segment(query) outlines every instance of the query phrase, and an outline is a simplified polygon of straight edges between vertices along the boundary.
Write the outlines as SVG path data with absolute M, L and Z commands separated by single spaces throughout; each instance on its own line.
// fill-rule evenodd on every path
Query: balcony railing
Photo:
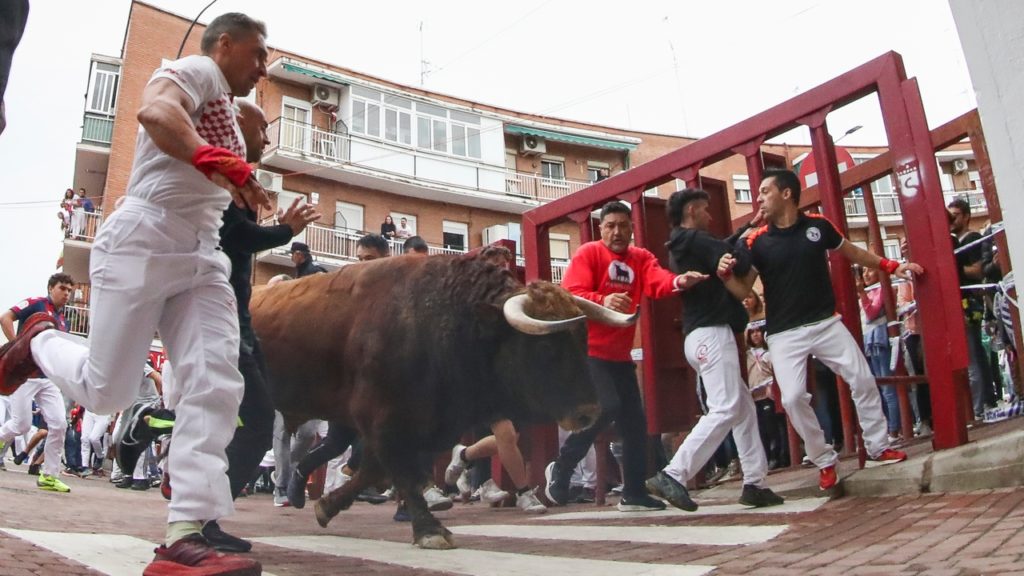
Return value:
M 88 336 L 89 330 L 89 307 L 85 305 L 65 305 L 64 310 L 65 319 L 68 323 L 70 333 L 82 336 Z
M 114 122 L 113 117 L 99 114 L 89 113 L 85 113 L 83 121 L 82 141 L 87 143 L 98 144 L 109 146 L 112 141 L 112 134 Z
M 67 231 L 67 239 L 74 240 L 93 241 L 103 221 L 103 212 L 98 209 L 93 212 L 72 212 L 71 217 L 70 227 Z
M 973 210 L 982 211 L 988 209 L 981 189 L 961 191 L 947 190 L 943 192 L 945 204 L 956 198 L 962 198 L 967 200 Z M 900 216 L 901 211 L 897 195 L 886 194 L 874 196 L 876 210 L 879 217 Z M 844 202 L 847 217 L 862 217 L 867 215 L 864 197 L 845 197 Z
M 312 125 L 279 117 L 267 129 L 271 143 L 266 152 L 278 150 L 323 162 L 357 167 L 375 171 L 384 176 L 410 177 L 427 184 L 448 186 L 452 188 L 530 199 L 540 202 L 548 202 L 589 187 L 591 182 L 562 179 L 545 178 L 540 175 L 513 171 L 491 165 L 359 136 L 328 131 Z

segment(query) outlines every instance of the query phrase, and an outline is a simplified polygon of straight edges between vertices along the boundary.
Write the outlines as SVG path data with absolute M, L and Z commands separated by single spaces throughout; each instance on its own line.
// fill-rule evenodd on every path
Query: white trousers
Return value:
M 82 419 L 81 430 L 81 452 L 82 466 L 88 468 L 92 466 L 92 455 L 96 455 L 102 460 L 106 454 L 104 450 L 103 442 L 111 419 L 111 415 L 99 415 L 85 409 Z
M 43 378 L 31 378 L 20 386 L 9 398 L 10 416 L 0 428 L 0 443 L 7 444 L 19 436 L 26 434 L 32 428 L 32 402 L 35 401 L 48 428 L 44 446 L 45 459 L 41 468 L 43 473 L 53 476 L 58 474 L 60 466 L 66 428 L 66 423 L 64 399 L 60 391 L 50 380 Z
M 91 335 L 89 342 L 51 329 L 32 339 L 32 353 L 39 366 L 66 394 L 91 411 L 110 414 L 131 405 L 139 392 L 139 377 L 154 335 L 157 329 L 175 368 L 176 420 L 169 456 L 174 461 L 169 522 L 215 520 L 234 512 L 228 483 L 225 448 L 233 436 L 244 384 L 237 367 L 239 343 L 236 303 L 229 281 L 229 259 L 217 249 L 217 231 L 200 232 L 189 222 L 157 206 L 131 197 L 103 225 L 92 250 L 90 277 L 92 286 Z
M 825 443 L 824 434 L 810 404 L 812 397 L 807 391 L 807 355 L 814 356 L 848 383 L 863 433 L 864 443 L 869 456 L 876 457 L 889 447 L 886 419 L 882 410 L 879 390 L 861 349 L 837 315 L 823 321 L 768 335 L 766 339 L 771 352 L 776 379 L 781 392 L 783 405 L 793 427 L 803 440 L 806 454 L 818 468 L 823 468 L 833 464 L 839 459 L 832 446 Z
M 740 371 L 739 354 L 734 335 L 728 325 L 698 328 L 687 334 L 684 345 L 686 359 L 703 381 L 708 413 L 700 418 L 663 471 L 683 484 L 697 473 L 711 457 L 732 429 L 743 472 L 743 483 L 758 486 L 762 485 L 767 473 L 767 460 L 759 434 L 755 404 Z

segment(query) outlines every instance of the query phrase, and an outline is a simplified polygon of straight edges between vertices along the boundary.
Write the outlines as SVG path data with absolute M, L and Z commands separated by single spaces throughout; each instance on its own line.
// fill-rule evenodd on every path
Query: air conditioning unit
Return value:
M 255 170 L 256 179 L 262 187 L 269 192 L 281 192 L 283 189 L 283 175 L 269 171 L 260 169 Z
M 525 155 L 538 155 L 546 153 L 546 143 L 543 138 L 529 134 L 524 134 L 521 141 L 520 152 Z
M 508 226 L 499 224 L 492 226 L 483 229 L 482 234 L 483 245 L 486 246 L 491 244 L 499 240 L 504 240 L 508 239 Z
M 326 107 L 333 110 L 338 108 L 339 102 L 339 90 L 331 86 L 320 84 L 316 84 L 312 86 L 311 97 L 312 105 Z
M 953 163 L 954 173 L 960 173 L 964 172 L 968 170 L 968 161 L 965 159 L 956 159 Z

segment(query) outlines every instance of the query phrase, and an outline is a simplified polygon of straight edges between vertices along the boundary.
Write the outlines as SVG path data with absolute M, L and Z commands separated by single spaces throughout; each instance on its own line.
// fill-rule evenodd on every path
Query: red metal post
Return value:
M 758 208 L 759 190 L 760 184 L 763 178 L 764 167 L 761 155 L 761 147 L 766 139 L 763 135 L 732 150 L 738 154 L 745 156 L 746 161 L 748 178 L 751 192 L 751 201 L 753 209 L 756 212 Z
M 569 218 L 578 224 L 580 236 L 580 243 L 583 244 L 593 240 L 593 230 L 591 224 L 591 210 L 581 210 L 568 215 Z

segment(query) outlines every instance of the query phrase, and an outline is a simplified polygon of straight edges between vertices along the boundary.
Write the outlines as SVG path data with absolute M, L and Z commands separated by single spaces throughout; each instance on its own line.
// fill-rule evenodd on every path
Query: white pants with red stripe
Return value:
M 839 458 L 831 446 L 825 443 L 824 434 L 810 404 L 812 396 L 807 391 L 807 355 L 813 355 L 849 385 L 863 434 L 864 443 L 869 456 L 876 457 L 889 447 L 886 420 L 882 410 L 880 393 L 864 354 L 837 315 L 819 322 L 768 335 L 766 339 L 771 352 L 776 381 L 780 388 L 784 408 L 794 428 L 803 440 L 806 454 L 818 468 L 822 468 L 834 464 Z
M 173 494 L 169 509 L 169 522 L 215 520 L 234 512 L 228 481 L 225 450 L 234 432 L 244 384 L 238 368 L 239 334 L 235 298 L 228 280 L 229 260 L 217 247 L 217 230 L 198 231 L 192 223 L 153 204 L 131 197 L 103 224 L 92 251 L 90 275 L 92 288 L 90 341 L 52 330 L 45 331 L 32 340 L 32 354 L 42 370 L 69 396 L 91 411 L 110 414 L 131 405 L 139 393 L 140 376 L 154 335 L 157 329 L 175 368 L 176 420 L 169 456 L 174 461 Z
M 0 428 L 0 444 L 6 445 L 19 436 L 26 434 L 32 428 L 32 403 L 34 399 L 49 430 L 44 445 L 44 453 L 45 459 L 41 467 L 42 473 L 55 477 L 59 472 L 66 428 L 66 421 L 64 399 L 60 391 L 50 380 L 43 378 L 30 378 L 9 397 L 10 415 Z
M 687 360 L 703 380 L 708 411 L 691 431 L 663 471 L 683 484 L 697 473 L 711 457 L 732 429 L 743 472 L 743 483 L 758 486 L 762 484 L 767 473 L 766 455 L 759 434 L 755 404 L 740 371 L 739 356 L 734 335 L 728 325 L 698 328 L 687 334 L 684 349 Z

